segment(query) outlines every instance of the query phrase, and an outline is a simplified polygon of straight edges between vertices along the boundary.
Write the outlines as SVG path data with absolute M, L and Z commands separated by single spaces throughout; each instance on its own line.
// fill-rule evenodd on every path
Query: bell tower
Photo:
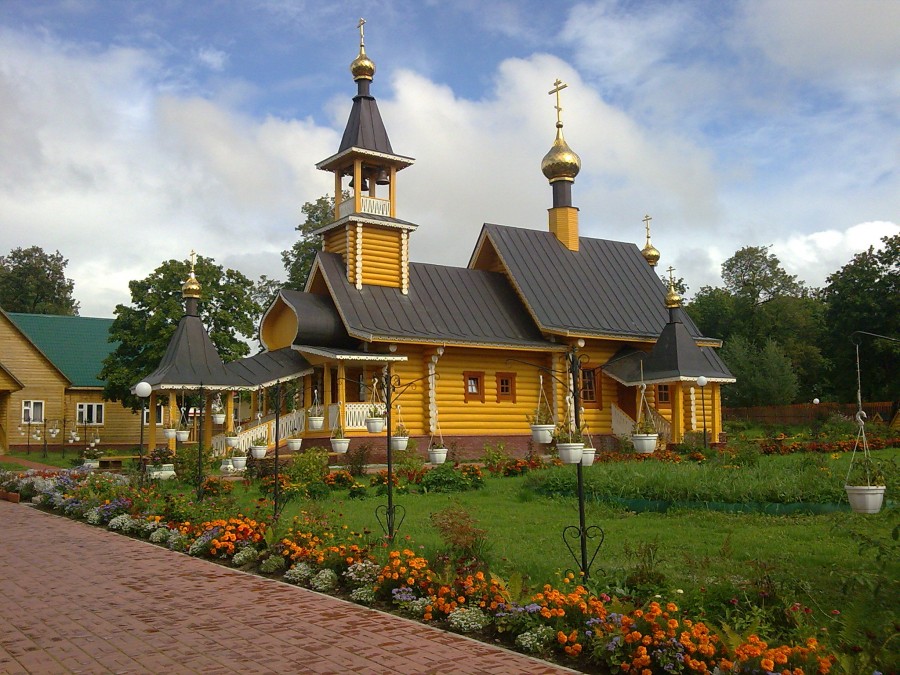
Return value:
M 409 236 L 418 226 L 397 218 L 397 176 L 399 171 L 413 164 L 415 160 L 394 153 L 375 99 L 370 92 L 376 64 L 366 54 L 364 42 L 364 19 L 360 19 L 358 26 L 360 37 L 359 53 L 349 67 L 357 86 L 357 91 L 338 152 L 317 164 L 317 168 L 334 174 L 335 204 L 334 221 L 316 231 L 323 236 L 323 249 L 327 252 L 341 254 L 346 265 L 348 279 L 359 290 L 366 284 L 400 288 L 404 294 L 408 292 Z

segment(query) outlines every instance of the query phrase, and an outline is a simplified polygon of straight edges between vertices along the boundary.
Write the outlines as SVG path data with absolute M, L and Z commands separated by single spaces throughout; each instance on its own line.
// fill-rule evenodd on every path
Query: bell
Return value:
M 362 185 L 361 190 L 365 192 L 369 190 L 368 182 L 365 177 L 362 180 Z M 354 179 L 350 179 L 352 180 L 349 183 L 349 187 L 354 188 Z
M 390 178 L 389 173 L 385 168 L 381 168 L 376 175 L 375 181 L 377 185 L 388 185 L 390 182 Z

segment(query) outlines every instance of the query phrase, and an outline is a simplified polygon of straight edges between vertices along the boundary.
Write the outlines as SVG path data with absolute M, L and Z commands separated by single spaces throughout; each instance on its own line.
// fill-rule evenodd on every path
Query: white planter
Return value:
M 84 459 L 82 465 L 90 469 L 99 469 L 99 458 L 96 459 Z
M 557 448 L 560 459 L 564 464 L 577 464 L 582 460 L 584 444 L 582 443 L 557 443 Z
M 176 433 L 176 437 L 179 442 L 184 442 L 189 440 L 190 430 L 177 430 Z
M 226 415 L 223 413 L 213 413 L 211 416 L 214 424 L 219 425 L 224 424 Z
M 385 422 L 384 418 L 380 417 L 369 417 L 371 418 L 366 418 L 365 422 L 367 429 L 368 433 L 379 433 L 383 432 Z
M 308 418 L 308 428 L 311 430 L 319 430 L 323 429 L 324 425 L 324 416 L 321 417 L 317 416 L 312 416 Z
M 247 460 L 246 456 L 232 456 L 231 460 L 234 471 L 241 471 L 245 470 L 246 466 Z
M 593 448 L 585 448 L 582 453 L 581 464 L 584 467 L 590 467 L 594 462 L 596 450 Z
M 648 454 L 654 452 L 658 441 L 658 434 L 633 434 L 631 438 L 636 452 L 643 454 Z
M 300 450 L 302 443 L 302 439 L 298 438 L 292 438 L 287 440 L 287 445 L 288 449 L 292 452 L 296 452 Z
M 172 428 L 165 428 L 164 431 L 164 437 L 167 439 L 175 439 L 177 433 L 176 429 Z
M 150 479 L 165 480 L 171 479 L 175 477 L 176 473 L 174 468 L 174 464 L 163 464 L 161 465 L 152 465 L 148 467 L 148 476 Z
M 233 448 L 239 446 L 239 438 L 236 436 L 227 436 L 225 439 L 227 446 Z
M 331 444 L 333 452 L 341 454 L 346 453 L 348 450 L 351 439 L 347 438 L 331 438 Z
M 393 451 L 401 451 L 406 450 L 409 441 L 409 437 L 405 436 L 392 436 L 390 439 L 390 449 Z
M 857 513 L 870 514 L 878 513 L 882 507 L 886 486 L 856 486 L 844 485 L 852 511 Z
M 552 424 L 548 425 L 539 425 L 535 424 L 531 425 L 532 441 L 539 444 L 548 444 L 552 442 L 552 433 L 555 427 Z
M 267 445 L 251 445 L 250 448 L 251 456 L 255 459 L 261 459 L 265 458 L 267 451 Z
M 225 473 L 229 473 L 233 471 L 233 466 L 231 458 L 223 458 L 220 465 L 220 471 Z
M 431 448 L 428 450 L 429 458 L 429 462 L 432 464 L 441 464 L 445 463 L 448 450 L 445 448 Z

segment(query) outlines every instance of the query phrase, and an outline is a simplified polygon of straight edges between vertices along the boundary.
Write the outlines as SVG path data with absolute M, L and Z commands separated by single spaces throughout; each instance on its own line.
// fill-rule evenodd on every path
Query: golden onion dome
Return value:
M 375 72 L 375 65 L 373 61 L 368 58 L 363 45 L 361 45 L 359 54 L 350 65 L 350 70 L 355 80 L 365 79 L 372 80 Z
M 682 298 L 675 289 L 673 284 L 671 281 L 665 299 L 665 306 L 670 309 L 681 307 Z
M 541 161 L 541 170 L 551 183 L 562 180 L 573 181 L 581 169 L 581 161 L 579 157 L 568 145 L 563 136 L 562 123 L 558 121 L 556 138 L 551 148 Z
M 653 246 L 648 238 L 646 243 L 642 251 L 643 256 L 650 266 L 654 267 L 658 264 L 660 257 L 660 252 Z
M 195 298 L 199 299 L 201 296 L 201 287 L 199 283 L 196 279 L 192 270 L 189 277 L 184 284 L 182 288 L 182 292 L 183 298 Z

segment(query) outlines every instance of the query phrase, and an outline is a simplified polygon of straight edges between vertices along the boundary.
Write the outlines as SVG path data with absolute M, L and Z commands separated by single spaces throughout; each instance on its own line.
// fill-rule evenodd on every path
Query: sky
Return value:
M 566 139 L 583 163 L 572 192 L 582 235 L 644 244 L 644 215 L 652 216 L 652 243 L 661 251 L 660 272 L 672 265 L 691 290 L 721 285 L 721 263 L 743 246 L 769 246 L 788 272 L 816 288 L 857 253 L 900 229 L 900 0 L 607 0 L 577 2 L 534 0 L 406 0 L 365 2 L 282 0 L 0 0 L 0 254 L 34 245 L 63 254 L 83 316 L 113 317 L 117 303 L 130 303 L 129 280 L 144 278 L 167 259 L 187 259 L 191 250 L 251 277 L 285 278 L 280 252 L 293 245 L 302 205 L 333 190 L 333 178 L 313 165 L 336 153 L 356 89 L 348 67 L 359 51 L 358 19 L 365 16 L 365 49 L 377 68 L 372 86 L 395 153 L 417 159 L 398 176 L 398 217 L 419 224 L 410 241 L 413 261 L 466 266 L 483 222 L 546 230 L 552 193 L 539 167 L 555 136 L 555 99 L 547 94 L 558 77 L 569 86 L 560 94 Z

